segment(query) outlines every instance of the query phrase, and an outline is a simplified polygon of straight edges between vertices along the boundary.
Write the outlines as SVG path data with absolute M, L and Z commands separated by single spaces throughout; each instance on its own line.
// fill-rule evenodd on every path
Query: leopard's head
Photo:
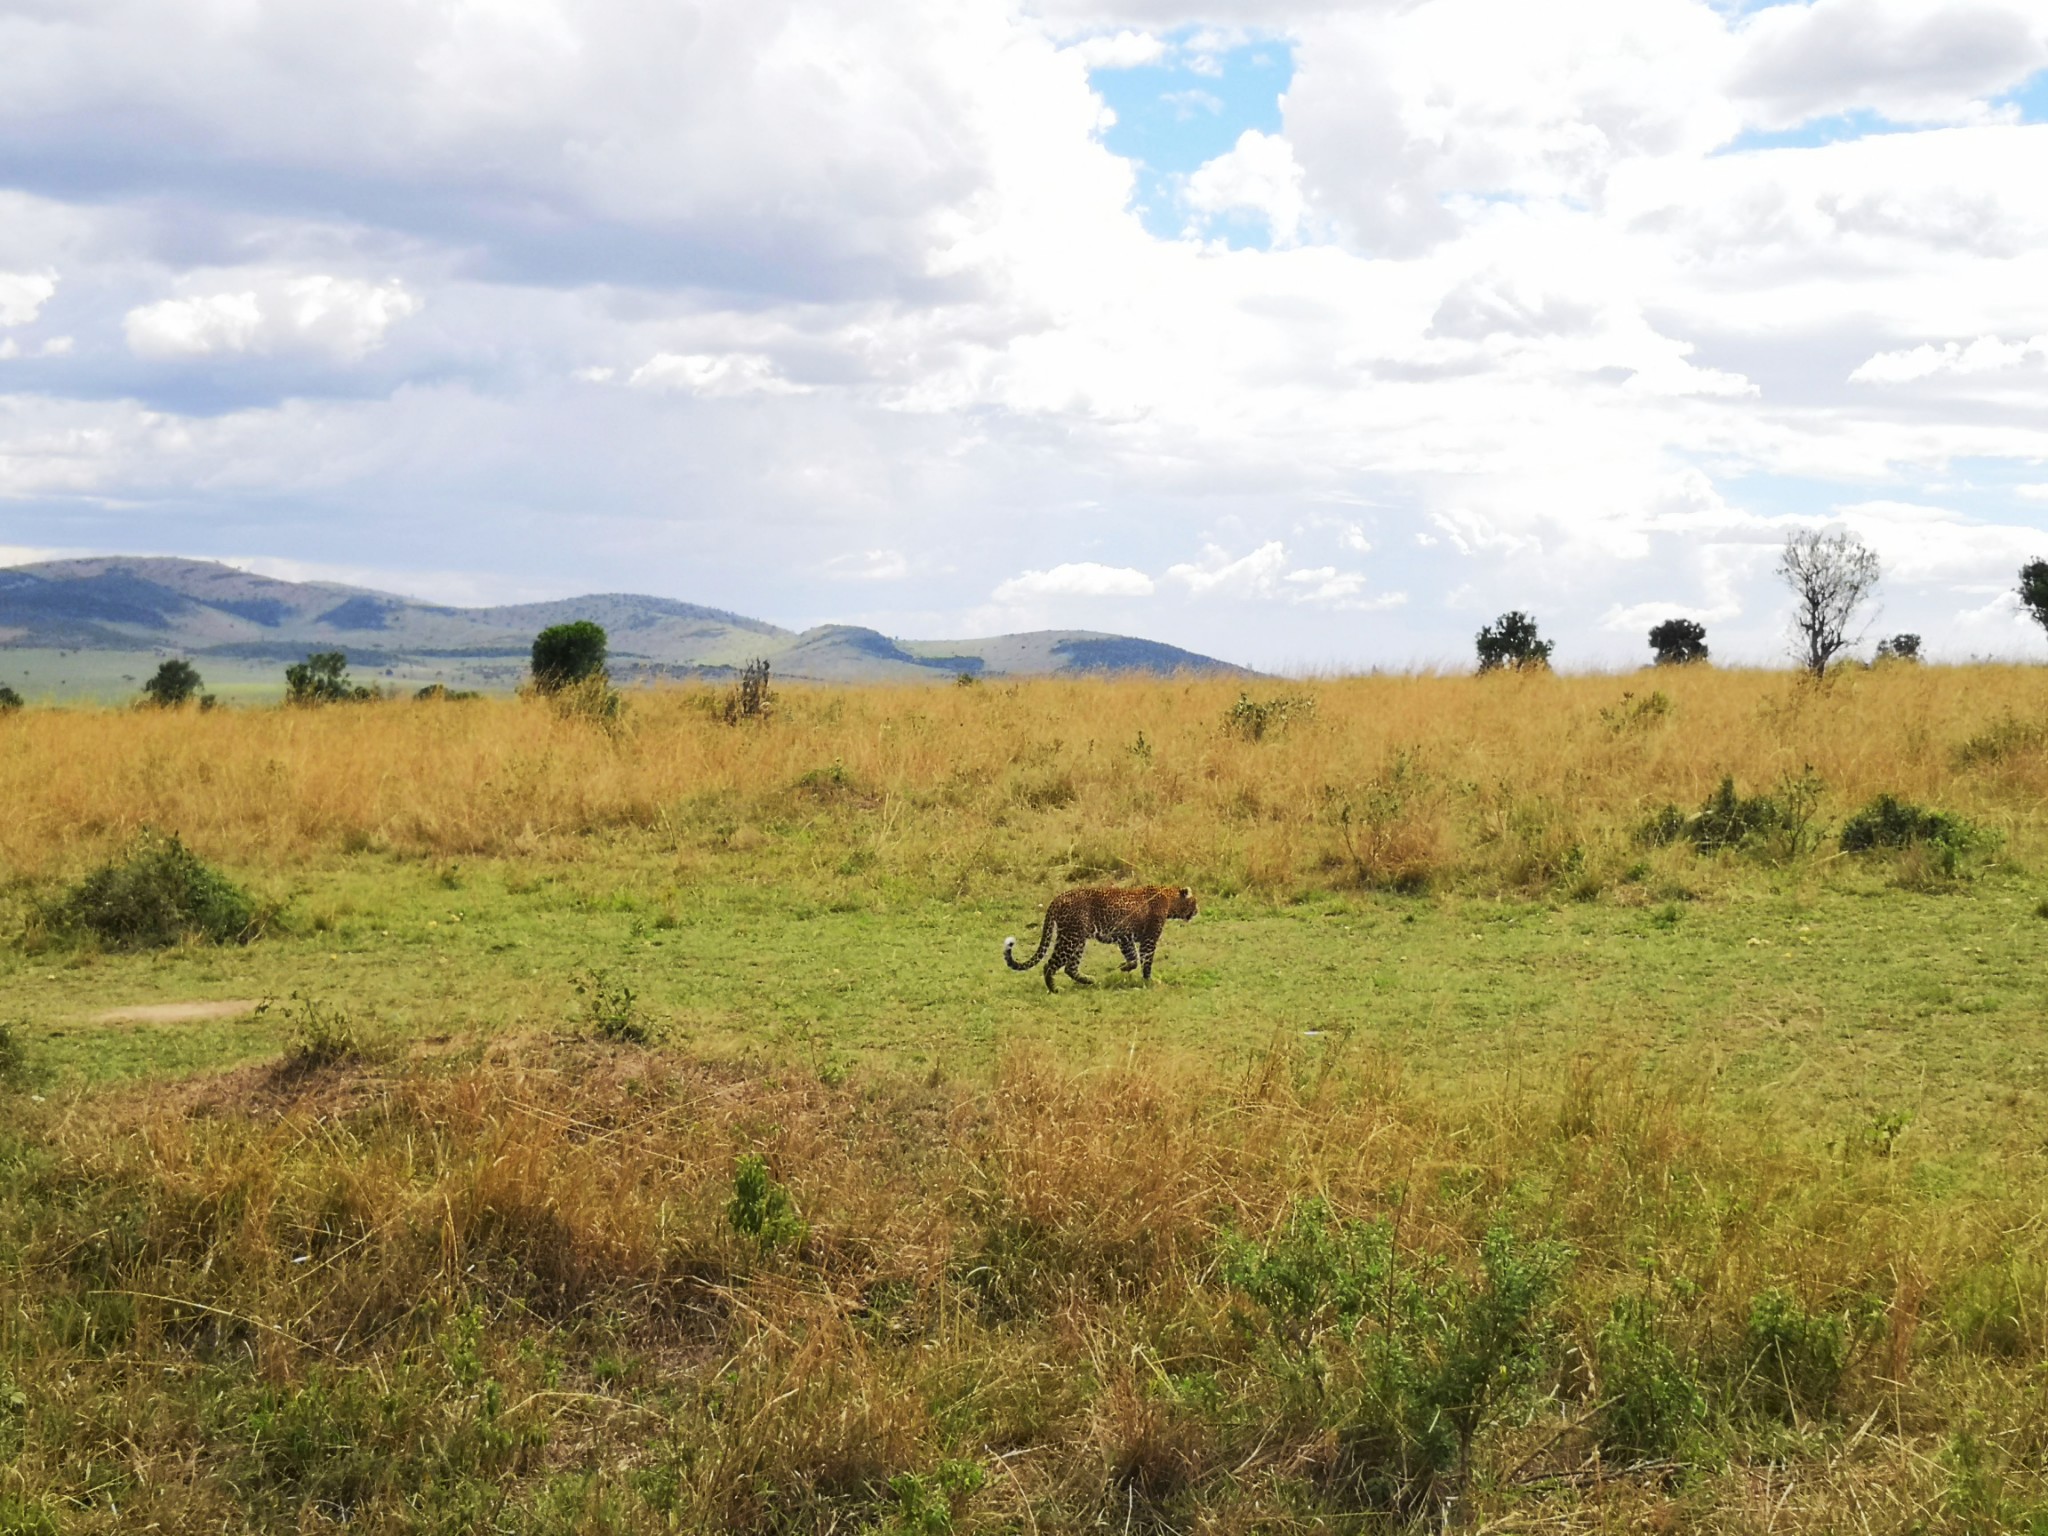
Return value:
M 1170 918 L 1186 921 L 1192 919 L 1197 915 L 1198 907 L 1190 887 L 1181 887 L 1173 895 L 1167 914 Z

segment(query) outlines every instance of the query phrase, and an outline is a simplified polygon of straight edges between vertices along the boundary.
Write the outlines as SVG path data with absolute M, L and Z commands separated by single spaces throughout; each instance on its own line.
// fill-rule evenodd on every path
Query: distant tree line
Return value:
M 1788 535 L 1775 570 L 1792 591 L 1794 603 L 1790 628 L 1792 655 L 1803 670 L 1817 677 L 1863 637 L 1858 621 L 1882 574 L 1877 554 L 1852 532 L 1803 530 Z M 1514 609 L 1480 630 L 1475 639 L 1479 671 L 1548 669 L 1554 642 L 1541 639 L 1534 617 Z M 1675 616 L 1651 626 L 1647 637 L 1655 666 L 1704 664 L 1710 657 L 1704 625 L 1691 617 Z M 2048 559 L 2035 559 L 2020 567 L 2017 591 L 2022 607 L 2048 631 Z M 1901 632 L 1880 640 L 1874 651 L 1877 663 L 1916 663 L 1921 660 L 1922 636 Z

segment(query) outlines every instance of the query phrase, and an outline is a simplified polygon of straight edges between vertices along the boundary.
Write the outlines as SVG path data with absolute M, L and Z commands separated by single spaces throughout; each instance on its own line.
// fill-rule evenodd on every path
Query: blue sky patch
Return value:
M 1899 124 L 1867 108 L 1814 118 L 1787 130 L 1745 130 L 1716 153 L 1729 154 L 1780 148 L 1808 148 L 1856 140 L 1876 135 L 1914 131 L 1913 125 Z
M 1178 197 L 1178 181 L 1207 161 L 1230 150 L 1247 128 L 1275 134 L 1281 129 L 1280 98 L 1292 80 L 1294 65 L 1291 43 L 1281 38 L 1257 39 L 1214 52 L 1201 50 L 1202 31 L 1190 28 L 1167 34 L 1168 53 L 1157 63 L 1126 69 L 1101 68 L 1091 72 L 1091 83 L 1118 119 L 1103 138 L 1108 149 L 1134 163 L 1137 170 L 1136 208 L 1147 230 L 1162 238 L 1179 238 L 1187 222 Z
M 2022 121 L 2030 123 L 2048 122 L 2048 71 L 2042 71 L 2031 77 L 2014 90 L 1997 99 L 1995 105 L 2019 107 Z

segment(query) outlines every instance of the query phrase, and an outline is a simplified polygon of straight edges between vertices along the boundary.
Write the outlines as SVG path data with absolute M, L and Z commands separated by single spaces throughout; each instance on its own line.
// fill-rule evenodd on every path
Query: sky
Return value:
M 645 591 L 800 626 L 838 620 L 923 639 L 1066 627 L 1139 634 L 1267 669 L 1313 672 L 1467 664 L 1477 628 L 1509 608 L 1534 613 L 1563 667 L 1634 666 L 1653 622 L 1691 616 L 1727 661 L 1783 661 L 1789 601 L 1772 568 L 1788 531 L 1842 527 L 1873 545 L 1885 572 L 1867 637 L 1917 631 L 1935 659 L 2048 656 L 2012 591 L 2020 563 L 2048 553 L 2048 0 L 1349 0 L 0 0 L 0 563 L 82 552 L 179 554 L 467 603 Z

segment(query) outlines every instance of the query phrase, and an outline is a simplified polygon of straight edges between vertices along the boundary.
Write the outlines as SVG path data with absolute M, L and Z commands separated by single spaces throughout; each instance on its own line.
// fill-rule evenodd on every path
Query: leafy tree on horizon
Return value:
M 1517 610 L 1504 614 L 1492 624 L 1482 628 L 1475 638 L 1480 673 L 1504 668 L 1525 669 L 1548 669 L 1555 642 L 1540 639 L 1536 622 L 1532 616 Z
M 2022 566 L 2019 573 L 2018 593 L 2023 605 L 2034 619 L 2044 630 L 2048 630 L 2048 559 L 2034 559 Z
M 1890 637 L 1880 642 L 1876 651 L 1876 660 L 1911 663 L 1918 663 L 1921 659 L 1922 636 L 1914 633 L 1902 633 Z
M 286 702 L 295 705 L 313 705 L 367 700 L 375 696 L 373 689 L 353 684 L 347 676 L 347 658 L 344 651 L 309 653 L 304 662 L 291 665 L 286 670 L 287 693 Z
M 162 662 L 156 672 L 142 687 L 142 693 L 151 704 L 161 708 L 175 708 L 188 702 L 198 694 L 203 686 L 201 675 L 189 661 L 182 658 L 170 658 Z
M 1710 658 L 1704 626 L 1690 618 L 1674 617 L 1652 627 L 1648 633 L 1648 642 L 1654 653 L 1654 663 L 1659 666 L 1704 663 Z
M 589 678 L 604 676 L 606 668 L 608 637 L 602 626 L 586 619 L 544 628 L 534 639 L 531 655 L 531 671 L 535 686 L 544 692 L 553 693 Z
M 9 685 L 0 684 L 0 713 L 7 713 L 24 708 L 24 701 L 21 695 Z

